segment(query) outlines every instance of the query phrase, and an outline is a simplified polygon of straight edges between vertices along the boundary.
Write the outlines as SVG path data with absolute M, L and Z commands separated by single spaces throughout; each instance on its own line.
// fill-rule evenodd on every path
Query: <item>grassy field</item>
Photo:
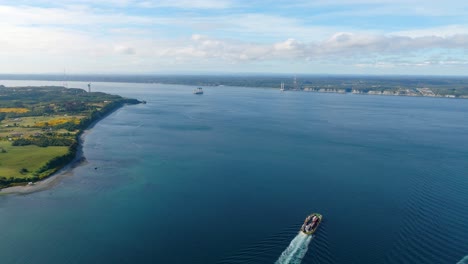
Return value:
M 0 138 L 5 139 L 12 136 L 9 136 L 14 133 L 22 133 L 24 138 L 28 138 L 30 136 L 35 134 L 36 133 L 43 133 L 43 131 L 39 129 L 35 128 L 28 128 L 16 127 L 12 127 L 14 128 L 0 129 Z M 59 129 L 54 131 L 55 132 L 59 134 L 64 133 L 69 133 L 73 134 L 76 132 L 70 132 L 64 129 Z
M 55 125 L 69 121 L 76 121 L 81 119 L 85 117 L 81 115 L 66 116 L 60 115 L 51 115 L 49 116 L 36 116 L 16 118 L 10 118 L 2 121 L 1 123 L 3 127 L 7 126 L 14 126 L 14 124 L 17 124 L 17 126 L 28 127 L 39 126 L 43 126 L 46 122 L 50 124 L 51 125 Z
M 44 148 L 32 145 L 27 146 L 15 147 L 11 146 L 11 142 L 5 141 L 0 141 L 0 147 L 6 150 L 6 153 L 0 153 L 0 176 L 7 177 L 25 178 L 32 175 L 32 173 L 38 169 L 48 161 L 53 158 L 59 156 L 66 154 L 68 151 L 68 147 L 62 146 L 64 147 L 51 146 Z M 30 173 L 21 174 L 20 170 L 25 167 Z
M 82 89 L 49 86 L 35 87 L 20 87 L 10 88 L 0 85 L 0 188 L 16 185 L 26 184 L 27 182 L 40 180 L 49 176 L 73 160 L 78 148 L 76 134 L 112 111 L 126 104 L 137 104 L 142 103 L 135 99 L 129 99 L 114 95 L 97 92 L 87 92 Z
M 43 133 L 42 128 L 46 122 L 47 123 L 52 126 L 54 126 L 66 122 L 71 121 L 77 123 L 81 119 L 85 117 L 81 115 L 65 116 L 61 115 L 52 115 L 50 116 L 38 116 L 15 118 L 11 118 L 4 120 L 0 122 L 0 137 L 5 139 L 9 137 L 15 133 L 21 133 L 26 138 L 33 135 L 37 133 L 41 134 Z M 62 129 L 54 129 L 54 132 L 59 134 L 62 133 L 75 133 Z

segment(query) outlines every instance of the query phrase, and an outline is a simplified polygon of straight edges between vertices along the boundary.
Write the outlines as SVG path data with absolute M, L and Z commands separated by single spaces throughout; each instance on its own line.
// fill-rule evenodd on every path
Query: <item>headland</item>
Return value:
M 54 185 L 58 180 L 70 174 L 72 169 L 85 161 L 82 152 L 82 143 L 86 130 L 91 128 L 94 124 L 114 111 L 127 104 L 140 104 L 139 100 L 98 92 L 90 92 L 80 89 L 50 86 L 46 87 L 8 87 L 0 86 L 0 153 L 2 160 L 0 164 L 0 188 L 4 188 L 0 194 L 15 193 L 27 193 L 42 190 Z

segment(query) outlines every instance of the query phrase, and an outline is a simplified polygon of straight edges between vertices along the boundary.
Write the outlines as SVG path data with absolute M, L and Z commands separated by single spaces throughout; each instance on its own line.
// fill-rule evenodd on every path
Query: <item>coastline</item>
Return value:
M 53 187 L 60 182 L 63 178 L 69 177 L 73 175 L 73 170 L 78 167 L 86 164 L 87 162 L 82 150 L 83 146 L 84 139 L 90 130 L 91 129 L 87 129 L 82 132 L 79 138 L 79 142 L 78 147 L 75 158 L 68 164 L 58 171 L 46 178 L 42 180 L 35 182 L 34 185 L 30 185 L 16 186 L 4 188 L 0 190 L 0 195 L 19 194 L 28 194 L 45 190 L 49 189 Z
M 41 191 L 49 189 L 53 187 L 59 183 L 63 178 L 69 177 L 73 175 L 73 170 L 78 167 L 86 164 L 87 162 L 83 152 L 83 143 L 86 136 L 90 131 L 97 123 L 124 106 L 128 103 L 124 103 L 119 105 L 91 123 L 88 127 L 83 130 L 78 132 L 78 145 L 73 160 L 60 169 L 56 172 L 41 180 L 37 181 L 32 185 L 24 185 L 8 187 L 0 189 L 0 196 L 4 195 L 17 194 L 23 195 Z
M 342 90 L 344 89 L 331 89 L 334 91 L 324 90 L 302 90 L 298 92 L 324 93 L 344 94 L 363 95 L 367 95 L 388 96 L 392 96 L 413 97 L 438 98 L 459 99 L 468 99 L 468 96 L 465 95 L 456 97 L 457 96 L 449 95 L 443 95 L 433 94 L 435 95 L 418 94 L 414 93 L 410 94 L 401 94 L 397 92 L 377 91 L 372 91 L 366 92 L 358 91 L 346 92 Z M 298 91 L 291 90 L 289 91 L 296 92 Z

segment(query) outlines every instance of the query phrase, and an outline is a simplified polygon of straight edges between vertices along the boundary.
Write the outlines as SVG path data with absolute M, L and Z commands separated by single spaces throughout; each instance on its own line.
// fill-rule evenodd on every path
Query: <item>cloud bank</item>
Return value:
M 468 61 L 468 19 L 449 19 L 437 25 L 415 21 L 412 27 L 395 26 L 397 21 L 389 20 L 386 27 L 356 26 L 351 23 L 324 20 L 325 15 L 333 14 L 337 18 L 353 18 L 349 21 L 368 21 L 368 10 L 379 10 L 384 7 L 398 8 L 393 1 L 380 0 L 320 1 L 270 2 L 274 10 L 260 10 L 255 0 L 250 4 L 234 0 L 159 1 L 106 0 L 97 4 L 87 0 L 65 1 L 55 5 L 31 4 L 26 1 L 19 1 L 16 5 L 6 4 L 0 0 L 0 59 L 5 62 L 0 67 L 1 72 L 59 72 L 65 67 L 77 72 L 100 72 L 104 71 L 127 72 L 156 72 L 168 69 L 189 71 L 194 68 L 208 71 L 222 68 L 228 71 L 266 71 L 315 73 L 315 69 L 325 69 L 333 73 L 351 73 L 365 69 L 388 69 L 400 67 L 407 69 L 425 68 L 429 72 L 440 73 L 465 72 Z M 461 2 L 453 3 L 459 8 L 456 12 L 447 7 L 441 7 L 438 14 L 430 11 L 441 4 L 427 0 L 423 11 L 411 11 L 422 19 L 426 16 L 437 16 L 444 17 L 447 13 L 464 14 L 468 5 Z M 290 11 L 300 8 L 310 12 L 316 11 L 309 16 L 291 16 Z M 406 3 L 410 10 L 423 5 L 420 0 L 412 0 Z M 334 10 L 334 6 L 344 6 L 349 8 Z

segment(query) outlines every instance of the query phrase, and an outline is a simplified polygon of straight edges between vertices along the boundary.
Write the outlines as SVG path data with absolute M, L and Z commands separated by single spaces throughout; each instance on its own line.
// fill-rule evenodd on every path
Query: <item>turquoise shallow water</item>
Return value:
M 74 174 L 50 190 L 23 196 L 0 197 L 0 241 L 1 263 L 274 263 L 295 239 L 304 218 L 312 211 L 324 214 L 324 220 L 315 237 L 309 241 L 301 263 L 456 263 L 468 254 L 468 127 L 467 119 L 468 100 L 347 95 L 291 92 L 283 93 L 272 89 L 221 87 L 206 87 L 204 96 L 196 96 L 191 93 L 194 87 L 171 85 L 147 84 L 93 83 L 93 89 L 146 100 L 149 104 L 124 107 L 97 124 L 85 138 L 84 152 L 89 163 L 74 170 Z M 4 85 L 49 84 L 54 82 L 1 81 Z M 86 88 L 86 83 L 70 83 L 70 86 Z

